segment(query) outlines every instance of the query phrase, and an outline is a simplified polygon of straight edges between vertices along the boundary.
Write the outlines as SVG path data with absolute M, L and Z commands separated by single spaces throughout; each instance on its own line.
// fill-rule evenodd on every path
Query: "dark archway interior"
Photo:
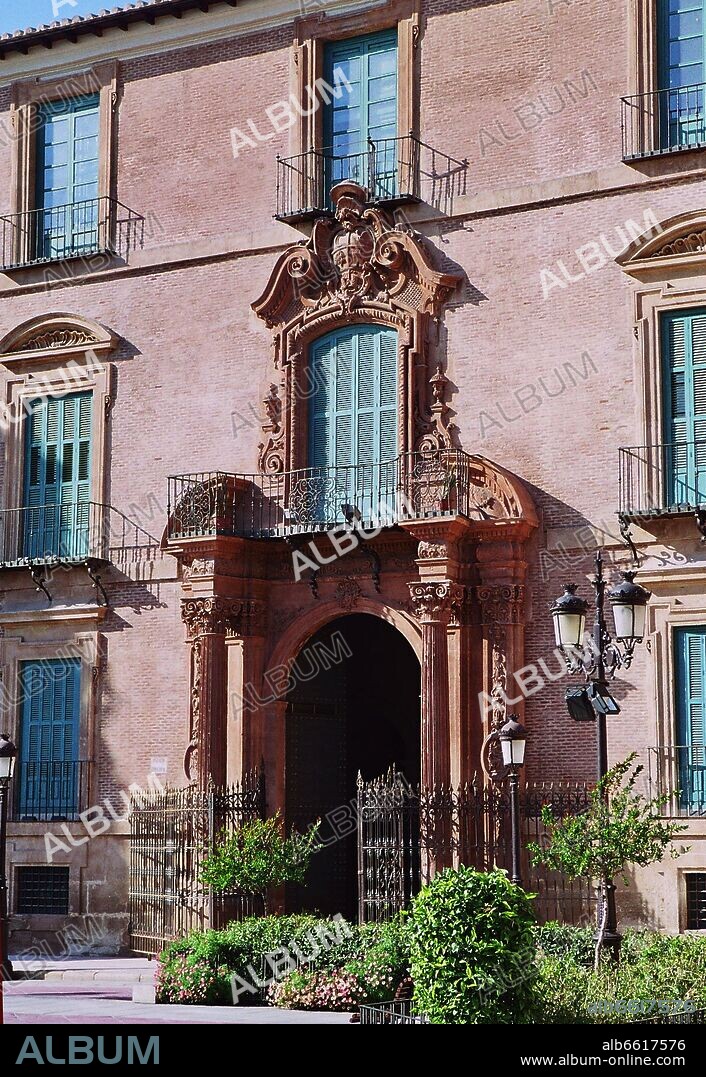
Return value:
M 420 780 L 420 665 L 410 645 L 395 628 L 375 616 L 353 613 L 326 625 L 303 646 L 294 667 L 295 686 L 289 692 L 286 719 L 286 825 L 303 829 L 318 818 L 322 820 L 320 834 L 325 846 L 313 858 L 306 887 L 288 886 L 286 900 L 288 911 L 309 910 L 355 918 L 357 906 L 356 785 L 359 770 L 366 781 L 382 774 L 394 765 L 412 783 Z

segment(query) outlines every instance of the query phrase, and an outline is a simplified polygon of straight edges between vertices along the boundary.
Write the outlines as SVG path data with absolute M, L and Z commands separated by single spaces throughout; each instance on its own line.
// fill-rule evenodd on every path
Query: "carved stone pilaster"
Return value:
M 522 623 L 522 613 L 524 602 L 524 586 L 519 584 L 495 584 L 476 587 L 476 596 L 480 607 L 481 619 L 491 649 L 489 695 L 492 702 L 491 719 L 491 728 L 498 729 L 505 723 L 507 716 L 507 688 L 509 635 L 511 627 Z

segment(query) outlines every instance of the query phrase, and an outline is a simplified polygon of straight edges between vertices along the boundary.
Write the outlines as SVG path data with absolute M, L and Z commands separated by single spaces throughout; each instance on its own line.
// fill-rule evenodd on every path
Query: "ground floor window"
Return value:
M 706 930 L 706 872 L 689 872 L 684 875 L 686 894 L 686 930 Z
M 17 914 L 69 914 L 69 867 L 41 867 L 21 867 L 17 869 L 17 896 L 15 905 Z

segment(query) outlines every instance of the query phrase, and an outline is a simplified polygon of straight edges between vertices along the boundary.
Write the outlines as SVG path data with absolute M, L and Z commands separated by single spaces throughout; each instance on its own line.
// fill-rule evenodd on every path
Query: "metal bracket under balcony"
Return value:
M 307 468 L 279 474 L 234 475 L 221 472 L 202 472 L 169 477 L 167 539 L 176 542 L 220 536 L 251 538 L 286 538 L 348 528 L 370 531 L 414 520 L 458 516 L 476 520 L 491 519 L 495 498 L 481 482 L 478 460 L 459 450 L 441 450 L 435 453 L 407 453 L 387 463 L 349 467 Z
M 336 154 L 330 148 L 316 149 L 288 158 L 277 157 L 277 173 L 276 218 L 291 224 L 333 214 L 329 193 L 333 186 L 342 181 L 355 182 L 367 190 L 370 203 L 392 207 L 424 201 L 446 213 L 451 212 L 454 196 L 465 193 L 468 161 L 454 159 L 411 135 L 369 141 L 364 151 L 344 155 Z
M 706 542 L 706 439 L 689 442 L 673 442 L 654 445 L 620 448 L 619 453 L 619 515 L 621 522 L 621 532 L 634 550 L 629 533 L 630 522 L 655 521 L 661 518 L 693 517 L 703 542 Z
M 93 502 L 74 501 L 65 503 L 22 507 L 0 510 L 0 569 L 23 569 L 29 573 L 37 589 L 45 594 L 50 603 L 53 599 L 50 587 L 58 572 L 78 567 L 84 568 L 99 598 L 107 607 L 109 600 L 103 581 L 103 571 L 115 560 L 116 552 L 149 547 L 155 548 L 158 544 L 154 538 L 112 506 Z
M 102 255 L 108 257 L 141 246 L 144 238 L 144 218 L 109 196 L 57 206 L 31 210 L 0 217 L 0 268 L 5 271 L 73 259 L 95 259 Z M 88 268 L 97 268 L 94 262 Z
M 622 157 L 624 161 L 636 160 L 706 147 L 706 84 L 702 83 L 683 87 L 665 89 L 621 98 Z

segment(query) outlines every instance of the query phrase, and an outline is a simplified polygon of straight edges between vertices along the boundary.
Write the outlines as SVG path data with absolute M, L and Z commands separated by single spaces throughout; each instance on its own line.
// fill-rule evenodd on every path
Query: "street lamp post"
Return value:
M 612 589 L 607 596 L 612 605 L 616 636 L 611 638 L 605 619 L 606 581 L 603 572 L 603 560 L 599 549 L 595 559 L 595 576 L 591 581 L 595 594 L 595 610 L 590 651 L 582 650 L 588 603 L 577 595 L 575 584 L 566 585 L 564 594 L 551 605 L 557 643 L 565 655 L 569 672 L 584 674 L 588 683 L 587 690 L 596 722 L 596 750 L 597 778 L 600 783 L 608 771 L 606 715 L 620 713 L 620 707 L 610 694 L 609 683 L 619 668 L 628 668 L 631 664 L 636 644 L 643 641 L 645 631 L 647 602 L 651 596 L 649 591 L 634 582 L 635 571 L 622 571 L 622 582 Z M 604 946 L 611 948 L 616 957 L 619 951 L 621 937 L 617 930 L 614 881 L 607 877 L 602 880 L 601 899 L 598 903 L 597 918 L 599 931 L 605 914 Z M 607 802 L 607 793 L 603 789 L 603 795 Z
M 509 776 L 512 846 L 512 863 L 511 880 L 518 885 L 522 886 L 521 867 L 520 820 L 519 799 L 519 769 L 524 765 L 525 749 L 527 734 L 525 728 L 517 719 L 517 715 L 509 715 L 508 720 L 498 733 L 502 752 L 503 762 L 509 769 Z
M 0 1023 L 4 1022 L 3 1007 L 3 982 L 12 978 L 12 968 L 8 953 L 8 913 L 6 867 L 7 798 L 9 783 L 13 775 L 17 752 L 15 746 L 6 734 L 1 734 L 0 739 Z

